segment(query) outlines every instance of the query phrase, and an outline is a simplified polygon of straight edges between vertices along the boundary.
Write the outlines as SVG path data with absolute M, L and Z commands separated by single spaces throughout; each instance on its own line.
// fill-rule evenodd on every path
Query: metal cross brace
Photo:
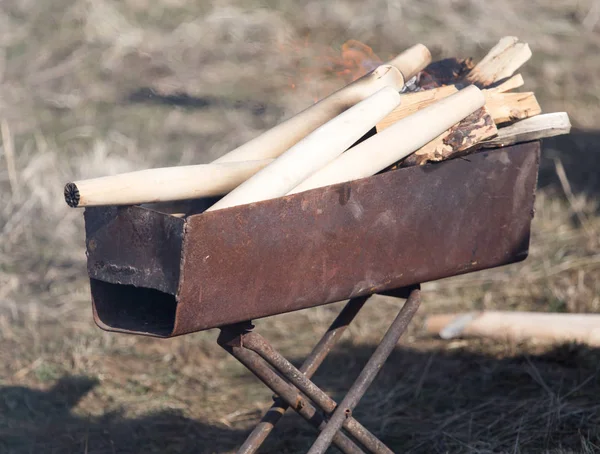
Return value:
M 351 414 L 395 347 L 420 305 L 420 291 L 417 287 L 408 289 L 408 298 L 367 363 L 345 397 L 339 405 L 310 380 L 327 355 L 363 306 L 369 296 L 354 298 L 349 301 L 314 348 L 299 370 L 272 347 L 270 343 L 259 334 L 253 331 L 254 326 L 248 322 L 223 327 L 217 342 L 277 394 L 275 402 L 240 448 L 237 454 L 252 454 L 257 451 L 289 406 L 321 432 L 308 454 L 323 454 L 332 443 L 346 454 L 357 454 L 367 452 L 382 454 L 394 454 L 389 448 L 356 420 Z

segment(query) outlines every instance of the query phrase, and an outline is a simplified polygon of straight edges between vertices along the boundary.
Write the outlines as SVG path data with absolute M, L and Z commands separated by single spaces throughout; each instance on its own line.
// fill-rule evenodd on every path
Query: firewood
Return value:
M 431 54 L 427 47 L 422 44 L 417 44 L 408 49 L 387 63 L 397 68 L 401 73 L 405 81 L 407 81 L 413 77 L 427 65 L 431 60 Z
M 501 39 L 489 52 L 469 73 L 464 80 L 466 83 L 475 84 L 482 88 L 490 85 L 501 80 L 512 76 L 516 70 L 529 60 L 532 54 L 528 44 L 519 42 L 518 38 L 508 36 Z
M 376 126 L 378 133 L 400 120 L 432 104 L 457 92 L 458 88 L 454 85 L 449 85 L 430 90 L 421 91 L 402 95 L 401 104 L 380 122 Z
M 437 335 L 445 339 L 450 339 L 460 337 L 475 337 L 490 338 L 505 341 L 525 341 L 523 340 L 550 342 L 576 342 L 583 343 L 593 346 L 600 346 L 600 314 L 580 314 L 490 311 L 467 313 L 434 315 L 427 318 L 425 324 L 425 328 L 428 334 Z
M 481 147 L 492 148 L 511 145 L 516 143 L 542 139 L 569 133 L 571 128 L 570 120 L 566 112 L 553 113 L 545 114 L 522 120 L 511 125 L 498 129 L 498 135 L 491 139 L 481 143 Z
M 380 120 L 395 108 L 400 103 L 400 96 L 396 88 L 386 87 L 357 104 L 317 129 L 280 156 L 272 163 L 247 180 L 212 206 L 207 211 L 213 211 L 239 205 L 278 197 L 284 195 L 308 177 L 335 159 L 365 134 Z
M 483 92 L 486 98 L 486 106 L 495 123 L 499 124 L 529 117 L 541 113 L 541 109 L 533 92 L 519 93 L 504 93 L 499 90 L 510 89 L 518 79 L 509 84 L 505 85 L 501 85 L 489 90 L 484 88 Z M 403 95 L 401 104 L 377 125 L 377 131 L 380 132 L 406 116 L 410 115 L 425 107 L 460 90 L 455 84 L 432 89 Z
M 67 184 L 64 189 L 65 200 L 69 206 L 74 207 L 101 206 L 106 205 L 130 205 L 144 203 L 180 200 L 222 195 L 227 193 L 273 161 L 271 158 L 265 160 L 184 166 L 150 169 L 91 179 L 72 182 Z
M 429 52 L 424 52 L 422 45 L 417 45 L 407 50 L 391 61 L 392 64 L 385 64 L 325 98 L 296 115 L 270 129 L 259 136 L 217 159 L 213 162 L 228 162 L 275 158 L 290 148 L 319 127 L 357 103 L 367 98 L 384 87 L 392 87 L 399 91 L 404 85 L 405 80 L 401 70 L 405 71 L 410 75 L 426 66 L 431 60 Z
M 422 165 L 428 162 L 433 162 L 440 161 L 456 157 L 462 154 L 476 146 L 484 140 L 496 135 L 498 130 L 493 120 L 486 107 L 484 106 L 467 117 L 403 160 L 399 166 L 406 167 L 414 165 Z
M 504 93 L 490 92 L 485 89 L 486 101 L 486 106 L 491 113 L 495 123 L 500 124 L 535 116 L 541 113 L 541 108 L 533 92 L 513 93 Z
M 520 87 L 524 85 L 524 81 L 521 74 L 517 74 L 509 78 L 496 85 L 491 86 L 485 90 L 489 93 L 496 93 L 507 92 Z
M 410 154 L 426 144 L 457 123 L 483 106 L 486 99 L 476 86 L 470 86 L 401 120 L 386 130 L 373 136 L 350 149 L 297 186 L 290 193 L 295 193 L 315 188 L 371 176 Z

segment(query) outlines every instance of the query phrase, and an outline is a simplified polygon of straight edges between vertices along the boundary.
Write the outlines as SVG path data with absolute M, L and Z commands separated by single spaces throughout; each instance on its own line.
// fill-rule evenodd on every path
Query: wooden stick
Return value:
M 569 133 L 571 128 L 570 121 L 567 112 L 556 112 L 537 116 L 520 121 L 508 126 L 499 129 L 497 136 L 480 144 L 486 148 L 491 148 L 511 145 L 516 143 L 542 139 Z
M 529 60 L 532 54 L 528 44 L 519 42 L 518 38 L 508 36 L 501 39 L 489 52 L 470 72 L 465 78 L 465 82 L 477 85 L 481 87 L 485 87 L 501 80 L 509 77 L 528 60 Z
M 384 131 L 355 146 L 293 189 L 289 194 L 329 185 L 353 180 L 370 176 L 386 168 L 420 148 L 463 119 L 484 105 L 485 99 L 480 90 L 474 86 L 470 86 L 442 100 L 403 119 Z
M 505 88 L 509 89 L 513 84 L 512 82 L 504 86 L 501 85 L 490 90 L 486 89 L 482 90 L 486 98 L 486 106 L 495 123 L 499 124 L 536 115 L 542 112 L 533 92 L 522 93 L 506 93 L 499 91 Z M 396 122 L 454 93 L 458 92 L 459 88 L 455 85 L 450 85 L 428 90 L 402 95 L 402 103 L 376 126 L 379 133 Z
M 482 312 L 435 315 L 426 318 L 425 328 L 428 334 L 437 335 L 445 339 L 460 337 L 480 337 L 515 341 L 532 340 L 548 342 L 579 342 L 594 346 L 600 346 L 600 314 L 537 313 L 533 312 L 502 312 L 490 311 Z
M 409 80 L 426 67 L 431 61 L 431 54 L 427 47 L 422 44 L 416 44 L 388 62 L 387 64 L 394 66 L 401 72 L 405 81 Z
M 471 149 L 486 139 L 495 136 L 498 130 L 493 121 L 492 117 L 484 106 L 462 120 L 433 140 L 409 156 L 401 162 L 401 167 L 405 167 L 415 165 L 423 165 L 429 162 L 434 162 L 448 159 L 458 156 Z
M 239 162 L 185 166 L 151 169 L 92 179 L 77 181 L 66 185 L 64 191 L 65 200 L 70 207 L 77 207 L 112 205 L 128 205 L 189 199 L 222 195 L 227 193 L 273 161 L 273 160 Z
M 216 210 L 282 196 L 318 170 L 333 160 L 347 149 L 399 104 L 400 96 L 396 88 L 386 87 L 357 104 L 317 129 L 284 153 L 272 163 L 243 183 L 207 210 Z
M 399 68 L 411 75 L 428 65 L 431 58 L 429 52 L 424 52 L 422 45 L 416 45 L 404 52 L 392 60 L 390 64 L 383 65 L 313 105 L 291 118 L 283 122 L 252 140 L 219 158 L 215 162 L 226 162 L 275 158 L 322 125 L 357 103 L 367 98 L 384 87 L 392 87 L 399 91 L 404 85 L 405 80 Z

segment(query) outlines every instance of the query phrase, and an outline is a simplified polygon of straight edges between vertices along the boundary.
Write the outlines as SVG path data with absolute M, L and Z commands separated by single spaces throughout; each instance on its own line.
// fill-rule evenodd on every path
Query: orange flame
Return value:
M 384 62 L 377 56 L 369 46 L 357 40 L 349 40 L 342 45 L 341 54 L 341 58 L 336 63 L 340 68 L 337 72 L 338 75 L 343 77 L 349 82 L 358 79 Z
M 282 51 L 297 61 L 296 69 L 293 74 L 288 74 L 288 86 L 293 89 L 308 88 L 312 93 L 315 102 L 333 91 L 332 82 L 339 87 L 341 79 L 345 85 L 361 77 L 382 64 L 382 60 L 378 57 L 368 45 L 356 40 L 349 40 L 342 45 L 340 50 L 336 52 L 333 48 L 310 44 L 307 38 L 301 43 L 292 43 L 287 45 L 285 49 L 280 47 Z

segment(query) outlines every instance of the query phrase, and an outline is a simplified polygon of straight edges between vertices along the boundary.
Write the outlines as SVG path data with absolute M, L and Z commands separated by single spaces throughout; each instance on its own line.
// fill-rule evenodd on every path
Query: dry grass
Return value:
M 370 44 L 383 59 L 418 41 L 428 45 L 437 56 L 481 56 L 502 35 L 513 34 L 530 43 L 535 55 L 523 70 L 528 90 L 535 90 L 545 111 L 567 110 L 578 129 L 570 137 L 546 142 L 537 199 L 530 258 L 521 264 L 427 284 L 422 313 L 480 308 L 525 309 L 544 311 L 598 312 L 600 304 L 600 181 L 598 177 L 600 125 L 600 10 L 595 1 L 499 2 L 430 0 L 404 5 L 386 0 L 317 2 L 264 1 L 102 0 L 4 0 L 0 5 L 0 392 L 0 453 L 232 452 L 270 402 L 270 393 L 215 345 L 216 332 L 210 331 L 165 341 L 103 333 L 92 324 L 86 273 L 81 211 L 68 210 L 60 195 L 65 181 L 154 166 L 208 162 L 343 83 L 331 76 L 331 66 L 321 57 L 335 55 L 344 41 L 353 38 Z M 590 453 L 600 451 L 599 351 L 574 346 L 504 345 L 476 341 L 444 343 L 423 338 L 416 322 L 359 407 L 358 418 L 399 452 L 513 452 Z M 335 350 L 316 380 L 337 397 L 349 386 L 399 303 L 380 297 L 367 306 L 351 330 L 353 337 Z M 341 305 L 336 304 L 259 321 L 257 327 L 285 353 L 299 362 Z M 315 436 L 309 429 L 290 416 L 263 452 L 301 452 Z M 334 373 L 348 366 L 347 377 Z

